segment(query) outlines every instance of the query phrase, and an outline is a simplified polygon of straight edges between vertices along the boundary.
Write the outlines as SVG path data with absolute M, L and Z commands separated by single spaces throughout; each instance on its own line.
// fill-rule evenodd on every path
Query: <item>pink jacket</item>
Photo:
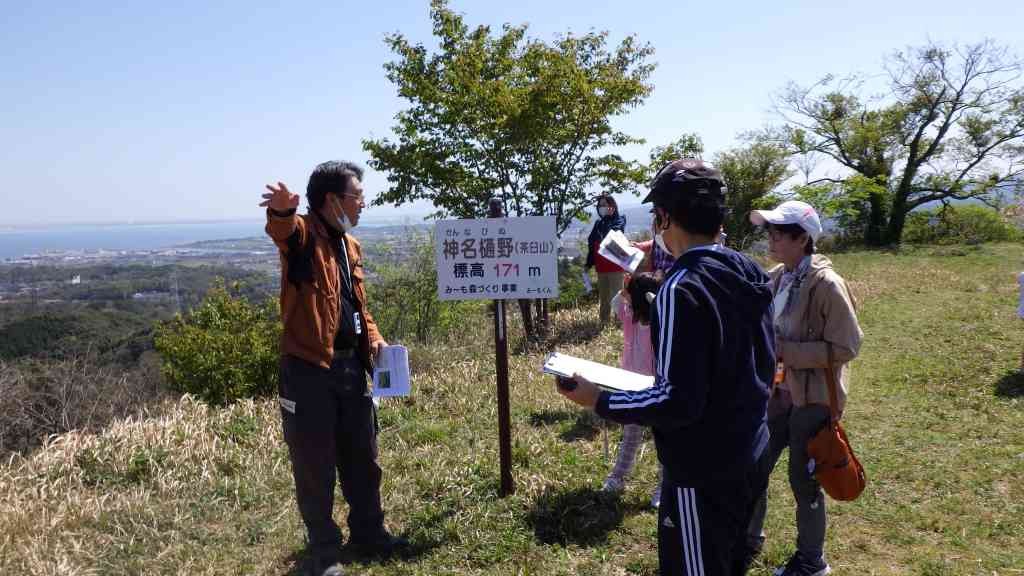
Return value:
M 627 301 L 620 296 L 615 312 L 622 323 L 623 330 L 624 344 L 620 365 L 623 369 L 646 375 L 654 375 L 654 362 L 653 349 L 649 325 L 644 325 L 633 320 L 631 307 Z

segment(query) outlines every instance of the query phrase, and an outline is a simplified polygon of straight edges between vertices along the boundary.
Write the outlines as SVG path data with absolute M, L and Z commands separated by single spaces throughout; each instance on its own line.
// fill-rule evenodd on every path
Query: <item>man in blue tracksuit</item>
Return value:
M 656 296 L 652 332 L 655 351 L 656 375 L 654 387 L 640 392 L 610 393 L 577 376 L 572 391 L 562 381 L 559 391 L 572 400 L 615 422 L 652 426 L 659 458 L 666 472 L 659 511 L 659 558 L 661 575 L 697 576 L 744 574 L 749 558 L 744 536 L 754 503 L 768 484 L 764 457 L 768 441 L 766 409 L 775 364 L 771 290 L 768 277 L 760 266 L 742 254 L 714 243 L 724 217 L 724 183 L 719 172 L 694 159 L 681 159 L 666 165 L 658 174 L 644 203 L 652 202 L 657 243 L 678 258 Z

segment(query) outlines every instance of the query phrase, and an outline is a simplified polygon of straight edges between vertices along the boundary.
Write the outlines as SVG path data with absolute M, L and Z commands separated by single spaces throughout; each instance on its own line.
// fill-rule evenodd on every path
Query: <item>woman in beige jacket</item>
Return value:
M 780 264 L 769 272 L 772 278 L 777 358 L 781 364 L 781 378 L 777 376 L 768 407 L 772 469 L 783 449 L 790 448 L 789 481 L 796 499 L 797 548 L 787 564 L 775 570 L 775 576 L 823 576 L 831 571 L 824 557 L 824 540 L 827 522 L 824 493 L 813 475 L 813 465 L 806 452 L 807 441 L 828 422 L 830 415 L 826 369 L 833 369 L 841 388 L 837 391 L 840 415 L 844 411 L 849 379 L 849 362 L 857 355 L 863 335 L 858 325 L 853 300 L 845 281 L 833 269 L 829 259 L 814 252 L 814 245 L 822 230 L 818 215 L 809 204 L 789 200 L 771 211 L 753 211 L 750 216 L 751 223 L 767 227 L 770 256 Z M 748 533 L 751 556 L 759 551 L 764 539 L 762 531 L 767 504 L 765 496 L 756 507 Z M 834 366 L 829 366 L 828 347 L 832 347 Z

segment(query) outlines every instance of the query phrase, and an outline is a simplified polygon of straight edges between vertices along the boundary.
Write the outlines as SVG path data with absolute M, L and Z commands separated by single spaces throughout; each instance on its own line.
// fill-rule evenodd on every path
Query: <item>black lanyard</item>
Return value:
M 352 285 L 350 264 L 347 253 L 347 246 L 344 233 L 342 234 L 339 240 L 339 250 L 344 260 L 343 271 L 340 275 L 345 284 L 347 291 L 348 297 L 354 297 L 353 285 Z

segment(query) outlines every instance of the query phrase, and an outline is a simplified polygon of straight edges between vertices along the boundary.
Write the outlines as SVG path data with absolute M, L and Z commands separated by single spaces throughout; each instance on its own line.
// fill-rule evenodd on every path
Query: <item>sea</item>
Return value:
M 21 226 L 0 226 L 0 262 L 53 252 L 80 251 L 120 251 L 165 249 L 201 241 L 254 238 L 263 236 L 265 221 L 260 219 L 217 221 L 156 223 L 75 224 Z M 650 218 L 646 208 L 632 207 L 623 209 L 628 221 L 627 232 L 633 234 L 649 228 Z M 421 217 L 413 218 L 403 216 L 398 218 L 365 219 L 360 228 L 425 224 Z M 593 223 L 575 222 L 563 238 L 585 237 Z
M 0 227 L 0 261 L 57 251 L 134 250 L 149 250 L 166 248 L 204 240 L 219 240 L 256 237 L 263 235 L 264 220 L 245 220 L 238 221 L 143 224 L 85 224 Z

